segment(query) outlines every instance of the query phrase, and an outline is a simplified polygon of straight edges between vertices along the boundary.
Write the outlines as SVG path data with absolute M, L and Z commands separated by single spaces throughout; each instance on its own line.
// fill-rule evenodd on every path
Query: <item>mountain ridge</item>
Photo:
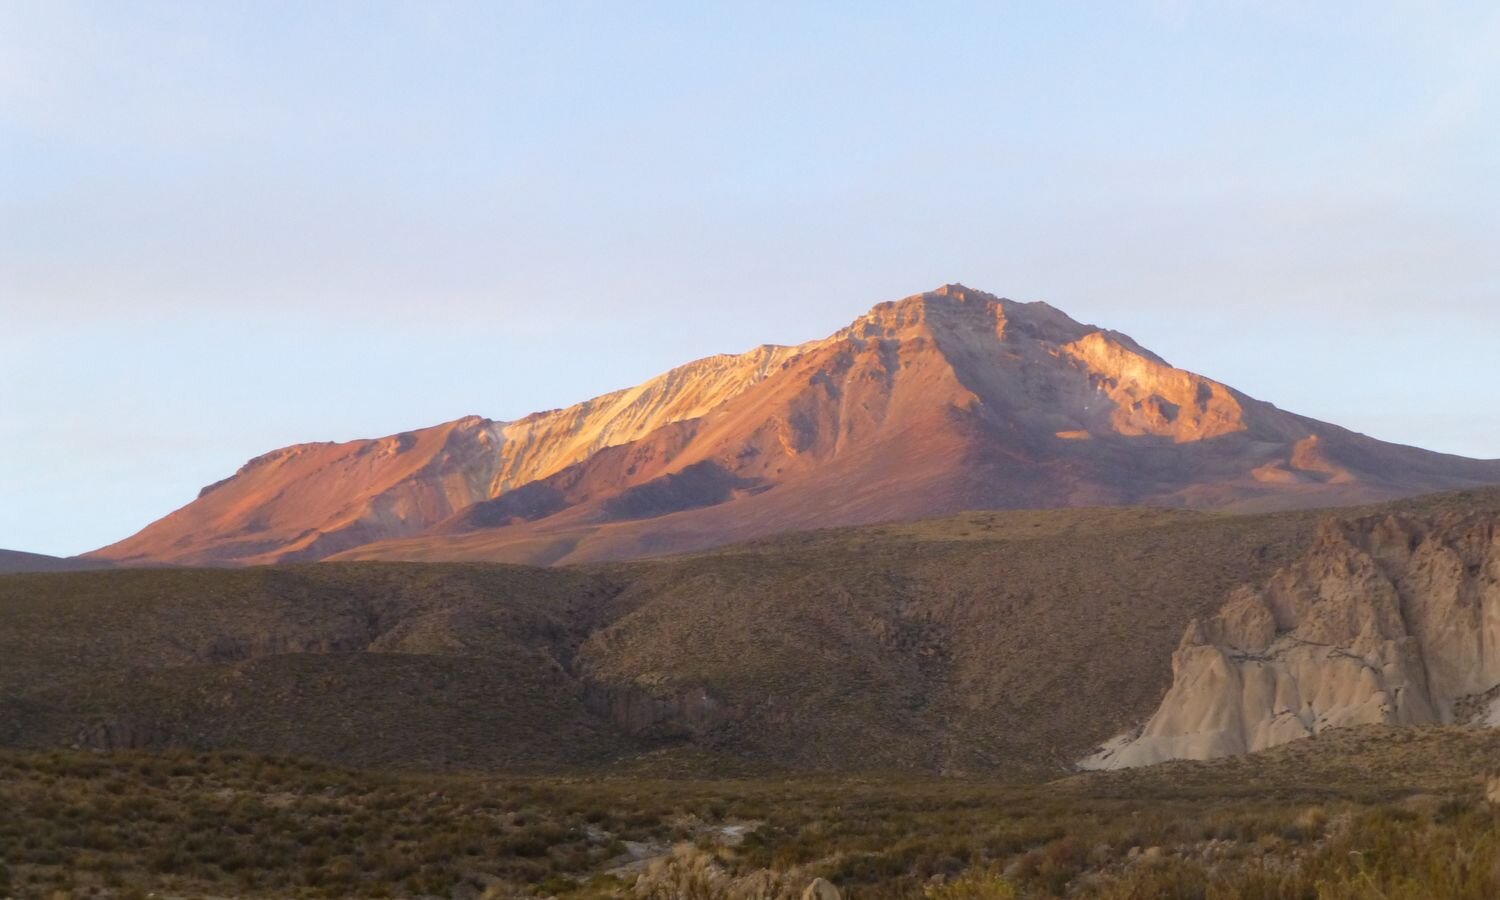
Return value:
M 938 516 L 965 509 L 1137 504 L 1255 510 L 1354 504 L 1500 482 L 1500 461 L 1469 460 L 1388 444 L 1279 409 L 1207 377 L 1176 368 L 1127 335 L 1076 321 L 1048 303 L 1012 301 L 955 284 L 877 306 L 825 339 L 704 357 L 642 383 L 567 407 L 504 423 L 476 416 L 375 440 L 295 446 L 264 454 L 187 506 L 94 556 L 127 563 L 230 564 L 306 561 L 328 558 L 467 559 L 549 564 L 678 553 L 795 529 Z
M 65 572 L 110 568 L 110 563 L 102 560 L 73 557 L 61 557 L 31 552 L 0 549 L 0 573 Z
M 1437 522 L 1456 512 L 1500 521 L 1500 487 L 1345 510 L 1238 516 L 1191 510 L 1128 507 L 974 512 L 933 520 L 800 532 L 668 559 L 546 567 L 453 563 L 329 563 L 204 569 L 127 567 L 105 572 L 0 576 L 0 746 L 231 749 L 310 756 L 352 764 L 419 768 L 595 770 L 673 760 L 716 772 L 720 763 L 801 771 L 919 771 L 933 774 L 1054 775 L 1152 714 L 1173 688 L 1172 654 L 1192 619 L 1208 620 L 1228 597 L 1295 567 L 1328 527 L 1351 528 L 1373 516 Z

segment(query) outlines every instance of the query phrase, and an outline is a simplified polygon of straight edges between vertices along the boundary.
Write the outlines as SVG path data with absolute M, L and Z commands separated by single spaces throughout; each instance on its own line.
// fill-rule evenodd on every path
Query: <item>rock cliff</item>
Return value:
M 1463 722 L 1500 725 L 1500 518 L 1492 514 L 1420 516 L 1392 513 L 1349 521 L 1328 519 L 1305 556 L 1262 585 L 1238 589 L 1212 619 L 1191 622 L 1173 658 L 1173 683 L 1155 714 L 1139 730 L 1120 736 L 1083 762 L 1086 768 L 1114 768 L 1144 765 L 1171 759 L 1205 759 L 1257 751 L 1335 727 L 1368 724 L 1424 725 Z

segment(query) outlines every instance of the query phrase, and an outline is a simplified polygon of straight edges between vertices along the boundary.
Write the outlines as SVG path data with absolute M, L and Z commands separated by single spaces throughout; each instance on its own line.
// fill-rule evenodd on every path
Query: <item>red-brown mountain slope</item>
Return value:
M 1500 461 L 1478 461 L 1392 445 L 1277 409 L 1209 379 L 1172 367 L 1122 334 L 1083 325 L 1044 303 L 1019 303 L 954 285 L 879 306 L 827 340 L 700 360 L 637 387 L 509 424 L 473 418 L 375 441 L 302 445 L 259 458 L 182 509 L 96 555 L 125 562 L 246 563 L 325 558 L 484 559 L 547 563 L 621 558 L 695 549 L 795 529 L 931 516 L 967 509 L 1135 504 L 1262 509 L 1353 503 L 1500 481 Z

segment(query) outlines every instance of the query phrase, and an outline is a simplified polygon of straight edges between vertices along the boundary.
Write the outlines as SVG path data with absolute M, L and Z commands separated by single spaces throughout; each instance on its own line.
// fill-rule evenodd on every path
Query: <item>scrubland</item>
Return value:
M 1244 759 L 1075 776 L 1039 784 L 887 776 L 686 780 L 647 776 L 505 777 L 365 771 L 240 753 L 0 752 L 0 887 L 15 897 L 273 896 L 660 898 L 796 897 L 817 876 L 854 898 L 1088 897 L 1093 898 L 1492 898 L 1500 895 L 1500 821 L 1483 798 L 1483 771 L 1500 749 L 1492 732 L 1365 729 L 1343 732 Z

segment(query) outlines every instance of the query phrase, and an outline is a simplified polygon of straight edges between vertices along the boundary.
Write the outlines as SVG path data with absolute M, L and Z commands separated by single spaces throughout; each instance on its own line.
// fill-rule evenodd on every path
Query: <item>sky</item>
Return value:
M 184 503 L 255 455 L 290 443 L 384 435 L 472 414 L 505 420 L 623 387 L 696 357 L 828 335 L 877 303 L 956 281 L 1017 300 L 1047 300 L 1079 319 L 1124 331 L 1170 361 L 1287 408 L 1390 440 L 1474 456 L 1500 458 L 1500 6 L 1491 3 L 1337 2 L 908 3 L 268 2 L 161 3 L 0 0 L 0 547 L 70 555 L 120 539 Z

